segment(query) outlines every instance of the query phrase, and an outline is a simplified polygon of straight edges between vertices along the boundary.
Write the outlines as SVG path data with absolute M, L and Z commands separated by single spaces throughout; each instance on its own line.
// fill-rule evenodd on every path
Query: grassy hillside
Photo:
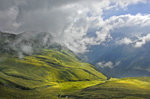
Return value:
M 136 77 L 134 78 L 129 78 L 117 79 L 113 78 L 108 81 L 107 81 L 104 83 L 98 84 L 98 85 L 86 88 L 81 91 L 68 95 L 65 95 L 71 97 L 73 99 L 149 99 L 150 97 L 150 77 Z
M 10 54 L 0 54 L 0 98 L 9 99 L 14 99 L 18 98 L 25 99 L 114 99 L 118 98 L 123 99 L 149 99 L 150 95 L 150 77 L 137 77 L 117 79 L 118 78 L 112 78 L 108 80 L 106 76 L 99 72 L 90 64 L 79 61 L 73 53 L 65 49 L 66 50 L 45 49 L 31 56 L 26 56 L 22 59 L 15 57 Z
M 17 98 L 22 97 L 27 98 L 31 98 L 35 97 L 38 98 L 47 97 L 51 97 L 55 98 L 60 96 L 57 96 L 61 93 L 73 90 L 79 90 L 86 87 L 95 85 L 103 82 L 108 78 L 96 70 L 93 66 L 87 63 L 80 62 L 75 56 L 75 55 L 70 52 L 66 50 L 63 50 L 59 51 L 54 49 L 48 50 L 49 49 L 44 49 L 44 50 L 35 54 L 31 56 L 26 56 L 22 59 L 16 58 L 10 55 L 6 54 L 1 54 L 0 57 L 0 97 L 2 97 L 13 98 L 11 97 Z

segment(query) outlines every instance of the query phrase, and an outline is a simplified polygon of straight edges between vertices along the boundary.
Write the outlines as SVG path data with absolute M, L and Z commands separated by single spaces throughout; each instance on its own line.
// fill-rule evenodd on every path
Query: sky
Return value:
M 0 0 L 0 30 L 6 32 L 14 33 L 31 32 L 47 32 L 54 36 L 54 42 L 58 43 L 68 48 L 76 53 L 84 53 L 89 51 L 89 47 L 93 45 L 100 45 L 110 41 L 114 41 L 116 45 L 130 45 L 133 47 L 137 48 L 141 47 L 145 44 L 150 41 L 150 4 L 150 0 Z

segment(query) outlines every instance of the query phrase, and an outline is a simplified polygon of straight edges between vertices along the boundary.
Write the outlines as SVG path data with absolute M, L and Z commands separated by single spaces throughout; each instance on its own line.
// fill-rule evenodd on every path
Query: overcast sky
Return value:
M 0 30 L 3 31 L 15 33 L 28 32 L 32 31 L 39 32 L 49 32 L 55 37 L 55 41 L 67 47 L 75 52 L 84 52 L 88 51 L 88 46 L 93 45 L 98 45 L 109 40 L 115 40 L 112 36 L 113 33 L 119 33 L 123 36 L 117 38 L 116 44 L 121 44 L 130 45 L 130 44 L 137 48 L 140 47 L 150 41 L 150 0 L 0 0 Z

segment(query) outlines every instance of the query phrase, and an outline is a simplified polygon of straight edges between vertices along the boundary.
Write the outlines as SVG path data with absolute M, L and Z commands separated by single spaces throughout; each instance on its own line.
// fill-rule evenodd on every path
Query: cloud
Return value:
M 0 3 L 0 29 L 3 31 L 15 32 L 16 33 L 33 31 L 42 32 L 49 32 L 54 37 L 54 41 L 67 47 L 73 51 L 78 53 L 82 53 L 88 51 L 88 46 L 93 45 L 98 45 L 108 40 L 109 39 L 113 39 L 111 35 L 111 31 L 115 32 L 116 29 L 129 27 L 130 28 L 134 27 L 134 30 L 124 31 L 127 32 L 138 32 L 135 30 L 139 27 L 143 29 L 140 32 L 146 31 L 144 27 L 148 27 L 150 23 L 149 19 L 150 15 L 129 15 L 114 16 L 106 20 L 104 20 L 102 16 L 104 12 L 102 11 L 104 10 L 108 10 L 112 8 L 119 9 L 117 8 L 125 9 L 128 5 L 140 3 L 145 3 L 149 1 L 147 0 L 43 0 L 38 0 L 40 1 L 34 0 L 1 0 Z M 87 35 L 91 32 L 96 36 L 89 36 Z
M 126 7 L 131 4 L 136 4 L 140 2 L 145 3 L 146 3 L 147 0 L 112 0 L 115 2 L 115 6 L 120 6 L 122 8 Z
M 150 34 L 146 34 L 146 36 L 137 36 L 134 40 L 130 40 L 132 39 L 126 37 L 118 41 L 117 40 L 117 44 L 122 45 L 123 44 L 127 45 L 131 45 L 136 48 L 140 48 L 141 47 L 147 43 L 150 42 Z
M 144 44 L 148 42 L 148 39 L 149 37 L 148 33 L 150 32 L 150 28 L 148 28 L 150 25 L 150 14 L 145 15 L 139 14 L 134 15 L 128 14 L 127 15 L 113 16 L 106 20 L 104 26 L 103 24 L 104 28 L 103 29 L 105 29 L 104 32 L 105 33 L 111 37 L 111 41 L 114 41 L 117 45 L 121 45 L 123 44 L 128 45 L 132 45 L 134 47 L 139 47 Z M 141 36 L 144 35 L 148 35 L 148 36 L 142 37 Z M 106 26 L 107 28 L 106 30 L 105 28 Z M 102 33 L 101 31 L 100 33 Z
M 125 38 L 119 41 L 118 43 L 122 45 L 123 44 L 128 45 L 133 43 L 132 40 L 126 37 Z
M 144 15 L 138 14 L 134 16 L 134 15 L 127 14 L 129 15 L 114 16 L 109 19 L 108 18 L 105 22 L 101 16 L 103 13 L 102 9 L 103 9 L 108 6 L 109 6 L 110 1 L 109 3 L 104 2 L 106 3 L 105 7 L 101 6 L 101 8 L 99 7 L 101 10 L 97 10 L 97 6 L 95 9 L 95 11 L 93 11 L 93 5 L 90 9 L 90 7 L 86 8 L 82 8 L 85 10 L 81 11 L 80 9 L 80 12 L 83 12 L 79 14 L 82 16 L 76 16 L 76 18 L 74 18 L 71 24 L 65 29 L 63 34 L 67 34 L 65 35 L 63 35 L 65 39 L 66 40 L 63 40 L 68 47 L 72 50 L 76 52 L 83 52 L 88 51 L 87 48 L 88 45 L 98 45 L 104 42 L 109 39 L 112 39 L 111 35 L 111 31 L 115 30 L 117 28 L 129 27 L 130 28 L 134 27 L 136 28 L 132 31 L 132 29 L 131 32 L 133 32 L 135 32 L 137 27 L 144 28 L 150 24 L 148 23 L 144 23 L 143 25 L 142 21 L 144 20 L 148 22 L 149 18 L 149 15 Z M 92 29 L 96 31 L 94 32 L 93 31 L 93 35 L 95 33 L 96 37 L 88 37 L 87 34 Z M 100 11 L 99 14 L 95 13 L 99 11 Z M 142 25 L 143 26 L 139 26 L 140 22 Z M 88 16 L 88 14 L 89 12 L 90 14 L 90 16 Z M 99 6 L 103 4 L 104 3 L 100 4 L 99 5 Z M 93 14 L 90 13 L 94 12 Z M 135 21 L 136 23 L 134 23 Z M 143 31 L 142 29 L 141 31 Z M 130 31 L 126 31 L 129 32 Z M 68 41 L 67 39 L 68 37 Z M 98 7 L 98 4 L 97 5 Z M 137 19 L 137 22 L 136 21 Z M 128 42 L 129 44 L 129 41 Z
M 102 68 L 107 68 L 105 67 L 112 68 L 113 68 L 113 63 L 110 61 L 105 63 L 103 62 L 99 62 L 96 64 Z
M 150 26 L 150 14 L 144 15 L 138 14 L 134 15 L 128 14 L 127 15 L 113 16 L 106 20 L 105 26 L 109 26 L 109 31 L 112 30 L 119 29 L 119 27 L 122 31 L 122 33 L 129 33 L 131 34 L 135 32 L 141 32 L 146 28 L 144 27 L 148 28 L 146 27 Z M 126 30 L 126 31 L 123 30 L 127 29 Z M 145 29 L 148 30 L 150 29 Z M 148 31 L 143 31 L 146 32 Z
M 98 66 L 102 68 L 110 68 L 111 69 L 119 65 L 120 65 L 120 61 L 118 61 L 114 63 L 110 61 L 106 62 L 98 62 L 97 65 Z
M 0 29 L 8 31 L 15 31 L 17 29 L 19 29 L 17 28 L 21 25 L 20 24 L 16 22 L 16 19 L 18 12 L 17 8 L 13 7 L 11 8 L 10 8 L 6 11 L 1 11 L 0 9 Z
M 139 38 L 135 43 L 135 47 L 137 48 L 141 47 L 145 44 L 150 41 L 150 34 L 145 35 L 147 36 L 139 37 Z

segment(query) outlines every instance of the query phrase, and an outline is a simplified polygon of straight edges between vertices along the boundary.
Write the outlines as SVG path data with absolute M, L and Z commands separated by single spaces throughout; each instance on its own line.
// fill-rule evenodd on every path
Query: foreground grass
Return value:
M 52 82 L 51 85 L 52 86 L 42 87 L 30 90 L 23 90 L 21 89 L 8 86 L 4 86 L 0 85 L 0 98 L 9 99 L 14 99 L 18 98 L 25 99 L 62 99 L 67 97 L 69 97 L 64 94 L 70 94 L 76 92 L 78 92 L 85 88 L 96 85 L 102 83 L 103 83 L 105 82 L 100 80 L 97 80 L 93 81 L 84 81 L 68 82 L 59 82 L 61 83 L 56 82 Z
M 14 99 L 18 98 L 25 99 L 149 99 L 150 95 L 150 77 L 137 77 L 133 78 L 125 78 L 121 79 L 111 78 L 110 80 L 104 81 L 100 80 L 84 81 L 76 81 L 58 82 L 49 82 L 47 86 L 40 87 L 32 89 L 22 89 L 11 86 L 4 85 L 0 84 L 0 98 L 9 99 Z
M 96 85 L 96 86 L 89 87 L 84 89 L 81 91 L 67 95 L 73 99 L 117 99 L 115 98 L 120 99 L 149 99 L 150 97 L 150 77 L 140 77 L 138 78 L 131 78 L 115 79 L 111 79 L 108 81 L 104 83 Z
M 145 77 L 125 78 L 121 79 L 111 78 L 110 80 L 106 80 L 107 78 L 106 76 L 99 72 L 91 65 L 87 63 L 84 63 L 80 61 L 70 52 L 63 50 L 60 51 L 56 50 L 44 50 L 41 52 L 31 56 L 27 56 L 22 59 L 15 58 L 8 54 L 9 55 L 0 54 L 0 99 L 114 99 L 118 98 L 125 99 L 149 99 L 150 95 L 150 77 Z
M 104 81 L 98 80 L 94 80 L 92 81 L 84 81 L 70 82 L 57 83 L 54 87 L 55 88 L 59 88 L 60 92 L 60 94 L 63 94 L 61 95 L 68 93 L 68 94 L 71 93 L 78 91 L 80 91 L 85 88 L 99 84 L 106 82 Z
M 68 94 L 79 91 L 84 88 L 98 84 L 104 82 L 107 78 L 106 76 L 99 72 L 91 65 L 87 63 L 84 63 L 77 59 L 75 55 L 69 51 L 65 50 L 47 49 L 43 49 L 42 51 L 30 56 L 26 56 L 22 59 L 18 59 L 17 57 L 12 56 L 9 54 L 0 54 L 0 98 L 13 99 L 19 98 L 23 99 L 42 99 L 44 98 L 49 99 L 62 98 L 64 94 Z

